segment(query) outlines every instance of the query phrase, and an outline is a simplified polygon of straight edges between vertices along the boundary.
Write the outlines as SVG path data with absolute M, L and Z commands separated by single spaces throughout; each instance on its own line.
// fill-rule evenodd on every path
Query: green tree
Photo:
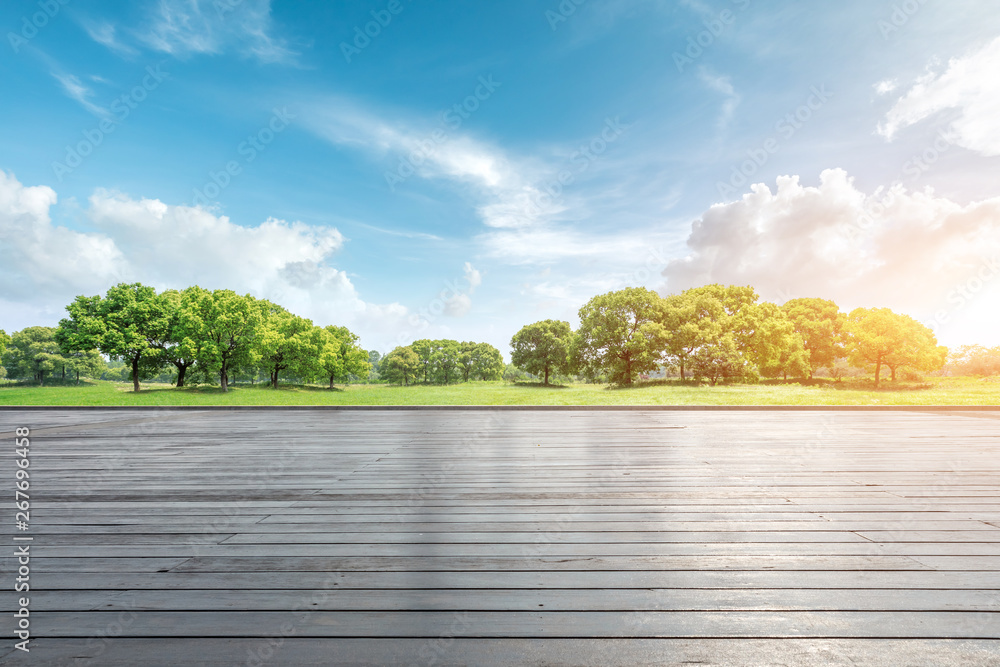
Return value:
M 510 343 L 512 350 L 511 363 L 529 373 L 543 377 L 543 385 L 549 385 L 550 373 L 567 374 L 571 373 L 571 356 L 574 334 L 568 322 L 548 319 L 524 326 L 513 336 Z
M 107 364 L 104 358 L 99 351 L 95 350 L 72 352 L 64 355 L 65 359 L 65 366 L 76 375 L 76 384 L 79 384 L 81 376 L 95 379 L 99 379 L 107 368 Z
M 664 299 L 661 321 L 666 332 L 664 344 L 664 361 L 677 367 L 682 380 L 686 379 L 686 373 L 694 356 L 699 349 L 716 341 L 723 335 L 723 319 L 727 316 L 721 300 L 712 294 L 687 291 L 680 294 L 668 296 Z
M 0 329 L 0 360 L 2 360 L 4 352 L 7 346 L 11 341 L 10 337 L 4 330 Z M 6 377 L 7 369 L 0 364 L 0 379 Z
M 311 320 L 293 315 L 282 307 L 266 301 L 261 301 L 267 313 L 259 335 L 256 339 L 256 351 L 262 367 L 268 372 L 272 388 L 277 389 L 279 376 L 283 371 L 290 370 L 301 375 L 308 374 L 307 370 L 320 352 L 313 336 L 313 324 Z
M 61 320 L 56 335 L 60 348 L 65 352 L 83 351 L 97 349 L 112 358 L 121 360 L 130 366 L 134 392 L 138 392 L 140 379 L 157 374 L 163 363 L 155 352 L 154 343 L 166 337 L 169 326 L 169 317 L 154 288 L 135 283 L 127 284 L 122 283 L 109 289 L 104 297 L 79 297 L 66 308 L 71 318 Z
M 804 347 L 809 356 L 809 377 L 812 378 L 815 371 L 824 367 L 832 370 L 837 359 L 845 355 L 843 339 L 847 318 L 833 301 L 816 298 L 801 298 L 788 301 L 781 307 L 792 322 L 796 331 L 802 336 Z
M 949 356 L 948 363 L 955 373 L 962 375 L 981 376 L 991 376 L 1000 374 L 1000 346 L 992 348 L 987 348 L 981 345 L 964 345 L 953 351 Z
M 396 382 L 407 387 L 423 368 L 418 356 L 410 346 L 396 348 L 380 359 L 380 376 L 390 382 Z
M 753 332 L 750 337 L 746 357 L 754 365 L 760 374 L 766 377 L 803 377 L 810 374 L 809 357 L 802 338 L 784 310 L 772 303 L 764 302 L 753 307 L 755 319 Z
M 478 343 L 473 350 L 472 355 L 472 361 L 471 376 L 483 381 L 494 381 L 502 378 L 505 367 L 504 361 L 502 355 L 498 349 L 487 343 Z
M 200 336 L 201 321 L 190 312 L 186 312 L 184 308 L 190 308 L 191 301 L 184 302 L 184 294 L 189 292 L 197 293 L 201 288 L 193 287 L 180 292 L 176 290 L 167 290 L 159 295 L 164 310 L 168 319 L 168 325 L 162 337 L 151 339 L 151 346 L 157 350 L 158 359 L 175 366 L 177 373 L 176 387 L 184 387 L 188 370 L 195 365 L 201 352 L 202 342 Z
M 459 360 L 461 352 L 461 345 L 455 340 L 437 340 L 433 342 L 431 357 L 431 365 L 434 370 L 435 380 L 446 385 L 459 376 Z
M 371 369 L 368 353 L 358 345 L 358 336 L 345 327 L 341 327 L 330 325 L 314 333 L 316 337 L 318 353 L 315 367 L 323 378 L 329 380 L 329 388 L 333 390 L 336 379 L 345 379 L 352 375 L 359 377 L 365 377 Z
M 249 295 L 240 295 L 230 290 L 217 290 L 210 292 L 197 286 L 188 289 L 182 294 L 181 325 L 192 341 L 198 341 L 197 363 L 203 367 L 206 373 L 217 373 L 222 391 L 228 392 L 230 370 L 239 367 L 253 366 L 259 358 L 256 354 L 256 342 L 264 322 L 266 305 Z
M 882 366 L 890 367 L 894 381 L 897 368 L 910 367 L 921 370 L 935 370 L 943 366 L 947 353 L 947 348 L 939 347 L 932 331 L 909 316 L 897 314 L 887 308 L 856 308 L 847 317 L 847 353 L 851 364 L 860 368 L 874 369 L 875 387 L 879 386 Z
M 55 336 L 56 330 L 52 328 L 35 326 L 26 328 L 13 334 L 5 348 L 2 358 L 3 365 L 13 378 L 30 378 L 38 381 L 41 386 L 44 382 L 45 375 L 53 371 L 65 362 Z
M 739 350 L 734 337 L 733 333 L 726 333 L 717 339 L 703 345 L 696 349 L 690 360 L 691 371 L 696 379 L 707 379 L 714 387 L 720 380 L 729 379 L 752 380 L 756 375 L 756 371 Z
M 580 309 L 579 356 L 581 362 L 593 375 L 605 370 L 613 383 L 630 386 L 638 374 L 655 370 L 665 345 L 667 333 L 662 323 L 663 300 L 653 291 L 643 288 L 627 288 L 595 297 Z

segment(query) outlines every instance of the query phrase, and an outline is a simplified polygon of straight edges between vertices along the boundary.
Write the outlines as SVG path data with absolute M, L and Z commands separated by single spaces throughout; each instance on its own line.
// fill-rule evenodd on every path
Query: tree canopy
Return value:
M 652 290 L 633 287 L 596 296 L 579 310 L 580 321 L 578 351 L 580 366 L 593 374 L 607 372 L 614 384 L 631 385 L 638 374 L 656 370 L 668 334 L 662 323 L 663 300 Z
M 548 319 L 524 326 L 511 339 L 512 356 L 511 363 L 527 372 L 544 378 L 544 384 L 548 386 L 551 373 L 568 374 L 571 370 L 571 357 L 574 340 L 574 334 L 568 322 Z

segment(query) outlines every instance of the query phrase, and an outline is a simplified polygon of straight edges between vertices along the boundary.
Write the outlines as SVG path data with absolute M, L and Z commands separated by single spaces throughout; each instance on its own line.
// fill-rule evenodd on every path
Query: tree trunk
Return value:
M 891 381 L 894 382 L 896 381 L 896 367 L 890 367 L 891 369 Z
M 76 384 L 79 385 L 80 373 L 78 369 L 76 372 Z
M 224 393 L 228 392 L 228 377 L 227 370 L 224 364 L 220 370 L 220 385 L 221 389 Z
M 335 376 L 331 375 L 329 379 L 329 389 L 332 390 L 334 389 L 334 382 Z
M 44 371 L 39 371 L 38 377 L 40 386 L 42 386 L 44 382 Z
M 271 385 L 273 389 L 278 389 L 278 371 L 276 367 L 275 369 L 271 374 Z
M 176 387 L 183 387 L 187 368 L 187 364 L 175 364 L 178 370 L 178 377 Z
M 132 376 L 134 392 L 140 392 L 139 379 L 139 357 L 134 357 L 132 360 Z
M 65 381 L 66 369 L 65 364 L 63 364 L 61 368 L 61 379 Z
M 549 369 L 547 365 L 545 368 L 545 376 L 544 383 L 546 386 L 549 385 Z
M 682 382 L 684 380 L 685 380 L 684 360 L 681 358 L 679 361 L 680 374 Z
M 878 389 L 882 362 L 879 360 L 876 365 L 875 382 L 875 388 Z

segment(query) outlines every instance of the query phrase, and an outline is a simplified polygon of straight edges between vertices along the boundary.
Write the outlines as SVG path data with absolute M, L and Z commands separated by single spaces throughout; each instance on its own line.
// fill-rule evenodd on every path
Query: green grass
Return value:
M 517 384 L 482 382 L 444 386 L 419 386 L 353 385 L 332 390 L 324 387 L 282 385 L 277 391 L 264 386 L 238 385 L 225 394 L 215 387 L 199 386 L 179 389 L 163 384 L 145 384 L 137 395 L 129 384 L 105 382 L 43 386 L 9 383 L 0 385 L 0 405 L 102 406 L 287 405 L 996 405 L 1000 404 L 1000 382 L 976 378 L 934 378 L 922 383 L 887 383 L 876 392 L 869 381 L 817 381 L 802 385 L 795 383 L 774 383 L 710 387 L 672 381 L 650 382 L 627 388 L 613 388 L 603 385 L 574 384 L 560 387 L 546 387 L 536 384 Z

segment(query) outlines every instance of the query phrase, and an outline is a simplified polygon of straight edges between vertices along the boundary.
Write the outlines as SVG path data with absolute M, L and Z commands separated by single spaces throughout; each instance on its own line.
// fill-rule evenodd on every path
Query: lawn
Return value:
M 264 386 L 237 385 L 225 394 L 215 387 L 200 386 L 179 389 L 163 384 L 145 384 L 137 395 L 129 384 L 104 382 L 44 386 L 8 383 L 0 386 L 0 405 L 102 406 L 293 405 L 996 405 L 1000 404 L 1000 382 L 977 378 L 932 378 L 923 383 L 897 384 L 887 383 L 877 391 L 862 382 L 817 381 L 803 385 L 796 383 L 721 386 L 713 387 L 666 381 L 644 383 L 628 388 L 614 388 L 603 385 L 574 384 L 558 387 L 544 387 L 539 384 L 482 382 L 442 386 L 422 386 L 352 385 L 331 390 L 326 387 L 283 385 L 277 390 Z

